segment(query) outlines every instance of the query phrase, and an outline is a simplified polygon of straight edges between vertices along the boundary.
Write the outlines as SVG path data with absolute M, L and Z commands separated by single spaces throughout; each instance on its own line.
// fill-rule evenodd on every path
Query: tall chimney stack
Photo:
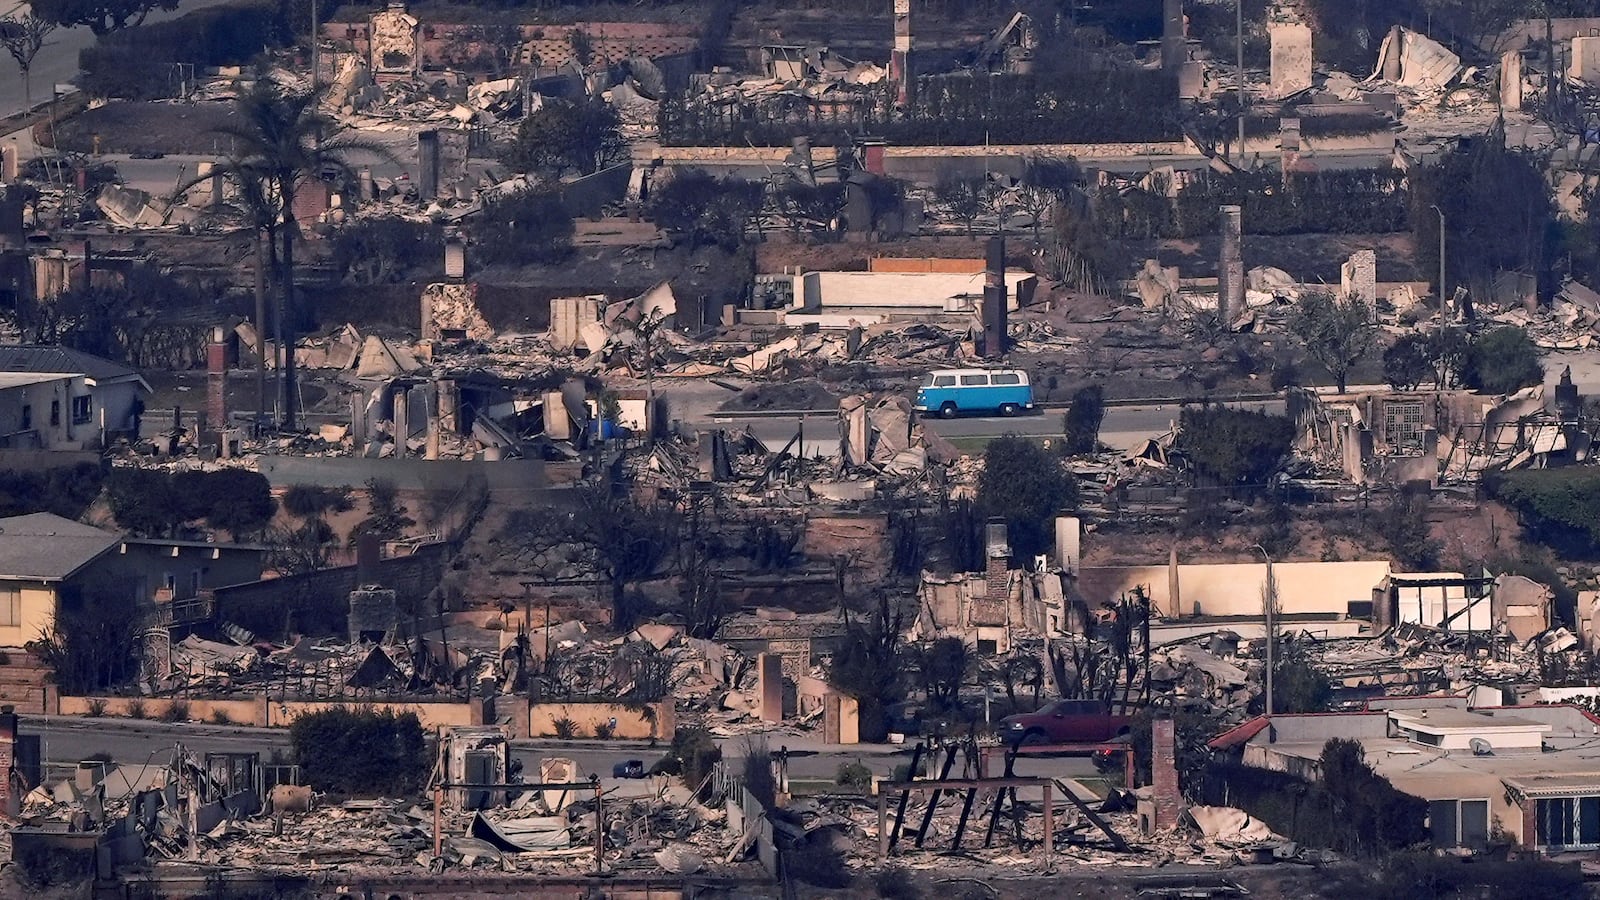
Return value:
M 1006 349 L 1008 308 L 1007 286 L 1005 280 L 1005 245 L 1003 237 L 996 236 L 989 239 L 986 250 L 985 283 L 981 314 L 983 343 L 982 354 L 986 359 L 996 359 L 1004 355 Z
M 894 0 L 894 39 L 890 62 L 890 78 L 896 86 L 896 102 L 904 106 L 910 102 L 914 80 L 913 46 L 911 0 Z
M 227 369 L 225 331 L 221 325 L 212 327 L 206 355 L 207 365 L 207 391 L 206 416 L 212 428 L 225 433 L 227 426 L 226 401 L 226 389 Z
M 1161 58 L 1162 68 L 1169 71 L 1175 71 L 1187 61 L 1185 23 L 1183 9 L 1183 0 L 1164 0 L 1163 17 L 1163 30 L 1161 42 Z
M 418 182 L 419 198 L 424 203 L 437 199 L 440 162 L 439 157 L 440 152 L 439 135 L 437 131 L 423 131 L 418 136 L 419 177 Z
M 1220 210 L 1221 246 L 1218 280 L 1218 308 L 1220 320 L 1226 325 L 1244 309 L 1245 272 L 1242 256 L 1242 207 L 1235 205 L 1223 205 Z

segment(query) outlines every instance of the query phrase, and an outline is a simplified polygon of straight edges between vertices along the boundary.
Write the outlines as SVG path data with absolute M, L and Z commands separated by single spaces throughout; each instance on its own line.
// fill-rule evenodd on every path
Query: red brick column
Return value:
M 1175 826 L 1183 804 L 1176 768 L 1175 753 L 1175 724 L 1170 716 L 1162 715 L 1152 721 L 1152 786 L 1155 805 L 1155 820 L 1152 824 L 1155 830 L 1163 830 Z
M 1526 850 L 1532 851 L 1536 849 L 1537 835 L 1536 800 L 1532 798 L 1524 797 L 1519 800 L 1522 827 L 1519 847 Z
M 212 329 L 211 339 L 207 346 L 207 391 L 206 416 L 210 428 L 220 431 L 227 427 L 226 408 L 227 349 L 222 328 L 219 326 Z

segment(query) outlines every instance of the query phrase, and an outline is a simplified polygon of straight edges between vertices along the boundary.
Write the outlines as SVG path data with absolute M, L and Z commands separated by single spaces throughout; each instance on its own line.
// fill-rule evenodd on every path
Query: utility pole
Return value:
M 1237 134 L 1239 161 L 1242 169 L 1245 162 L 1245 131 L 1246 103 L 1243 40 L 1243 0 L 1236 0 L 1236 67 L 1238 99 L 1238 111 Z
M 1264 605 L 1264 622 L 1266 630 L 1265 671 L 1265 715 L 1270 718 L 1273 713 L 1273 676 L 1276 636 L 1274 617 L 1274 608 L 1276 604 L 1276 592 L 1273 571 L 1273 560 L 1261 544 L 1256 544 L 1253 548 L 1261 553 L 1266 562 L 1266 579 Z
M 1446 216 L 1437 204 L 1430 207 L 1437 213 L 1439 220 L 1439 264 L 1438 287 L 1441 313 L 1449 317 L 1449 308 L 1450 301 L 1446 294 Z

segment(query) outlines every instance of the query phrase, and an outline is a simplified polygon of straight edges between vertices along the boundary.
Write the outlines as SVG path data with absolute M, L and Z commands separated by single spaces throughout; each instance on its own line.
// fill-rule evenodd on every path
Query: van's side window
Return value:
M 1015 373 L 998 373 L 991 376 L 991 383 L 994 385 L 1021 385 L 1021 376 Z
M 934 377 L 934 387 L 948 387 L 955 386 L 956 382 L 955 376 L 951 375 L 942 375 Z
M 964 386 L 985 386 L 989 384 L 988 376 L 983 374 L 960 375 L 960 383 Z

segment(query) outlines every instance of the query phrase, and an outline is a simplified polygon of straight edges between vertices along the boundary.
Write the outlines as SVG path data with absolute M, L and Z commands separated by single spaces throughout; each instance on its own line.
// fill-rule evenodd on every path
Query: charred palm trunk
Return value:
M 268 243 L 270 239 L 261 229 L 256 229 L 255 236 L 254 296 L 255 303 L 256 351 L 258 357 L 257 376 L 258 407 L 255 427 L 259 429 L 267 420 L 266 410 L 268 402 L 267 379 L 266 329 L 267 275 L 269 248 Z
M 283 205 L 281 266 L 282 270 L 278 334 L 283 355 L 282 404 L 284 427 L 289 430 L 296 429 L 297 411 L 297 395 L 295 353 L 295 311 L 293 247 L 294 236 L 297 226 L 292 206 L 294 190 L 293 178 L 281 184 L 280 196 Z

